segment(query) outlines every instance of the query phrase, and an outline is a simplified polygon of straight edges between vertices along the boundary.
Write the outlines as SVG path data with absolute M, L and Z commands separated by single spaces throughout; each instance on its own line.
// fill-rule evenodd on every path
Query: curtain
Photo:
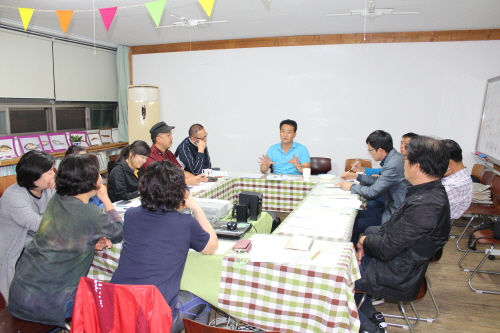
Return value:
M 118 136 L 120 141 L 128 142 L 128 112 L 127 89 L 130 83 L 129 60 L 129 47 L 121 45 L 118 45 L 117 50 L 117 58 L 116 65 L 117 63 L 118 83 L 118 99 L 119 115 Z

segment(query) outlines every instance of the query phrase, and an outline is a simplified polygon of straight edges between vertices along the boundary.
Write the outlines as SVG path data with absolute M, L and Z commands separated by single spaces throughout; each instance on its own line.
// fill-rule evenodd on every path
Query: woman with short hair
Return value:
M 38 231 L 39 225 L 50 199 L 54 193 L 54 157 L 42 151 L 32 150 L 23 155 L 16 166 L 17 182 L 5 190 L 0 200 L 0 291 L 6 300 L 8 300 L 10 284 L 14 275 L 16 263 L 24 247 L 31 241 L 34 234 Z
M 177 333 L 184 329 L 183 318 L 188 318 L 206 324 L 209 318 L 211 305 L 190 292 L 180 290 L 180 283 L 189 249 L 191 248 L 203 254 L 212 254 L 218 249 L 218 241 L 215 232 L 200 206 L 189 192 L 185 182 L 184 171 L 168 161 L 151 163 L 140 180 L 139 189 L 141 197 L 141 207 L 129 208 L 125 214 L 124 242 L 118 267 L 111 280 L 112 284 L 153 285 L 157 286 L 172 310 L 173 323 L 171 332 Z M 186 207 L 194 211 L 194 217 L 190 214 L 182 214 L 178 210 Z
M 38 231 L 19 259 L 10 290 L 9 311 L 12 315 L 25 320 L 52 325 L 64 326 L 64 319 L 71 316 L 77 287 L 80 277 L 87 275 L 94 256 L 94 249 L 99 240 L 105 237 L 115 243 L 122 240 L 123 230 L 121 219 L 111 203 L 99 172 L 99 162 L 94 154 L 68 155 L 61 161 L 56 179 L 56 193 L 49 202 Z M 106 213 L 96 206 L 87 202 L 96 193 L 104 204 Z
M 126 146 L 122 149 L 115 166 L 112 169 L 108 179 L 108 192 L 110 199 L 114 202 L 121 200 L 128 200 L 139 196 L 138 186 L 140 177 L 142 176 L 143 171 L 141 167 L 148 159 L 150 152 L 150 148 L 145 141 L 138 140 Z

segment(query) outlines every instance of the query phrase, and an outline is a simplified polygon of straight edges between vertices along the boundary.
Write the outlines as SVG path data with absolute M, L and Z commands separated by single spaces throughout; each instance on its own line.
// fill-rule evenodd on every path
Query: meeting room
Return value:
M 305 332 L 490 332 L 498 329 L 493 314 L 499 303 L 500 209 L 500 5 L 499 1 L 365 0 L 343 1 L 269 0 L 81 1 L 3 0 L 0 4 L 0 166 L 0 332 Z

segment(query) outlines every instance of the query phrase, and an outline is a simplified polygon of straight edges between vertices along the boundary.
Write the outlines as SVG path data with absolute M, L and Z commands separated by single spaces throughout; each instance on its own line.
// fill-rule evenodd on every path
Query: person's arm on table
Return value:
M 198 175 L 202 173 L 205 150 L 206 146 L 206 142 L 202 140 L 197 140 L 196 145 L 198 148 L 198 152 L 195 158 L 191 155 L 191 151 L 188 145 L 183 144 L 178 151 L 178 158 L 185 164 L 183 165 L 189 169 L 193 174 Z
M 357 179 L 360 183 L 360 185 L 351 185 L 350 189 L 351 193 L 358 194 L 368 199 L 372 199 L 378 197 L 386 192 L 393 186 L 397 183 L 404 180 L 404 179 L 400 171 L 399 173 L 395 165 L 387 165 L 387 167 L 383 169 L 383 173 L 379 177 L 375 177 L 364 175 L 358 175 Z
M 187 171 L 184 171 L 186 185 L 199 185 L 201 181 L 202 182 L 207 182 L 207 179 L 205 175 L 204 174 L 200 174 L 196 176 L 191 173 Z
M 114 222 L 118 222 L 122 231 L 120 235 L 123 235 L 122 219 L 116 211 L 108 195 L 106 185 L 101 185 L 97 192 L 97 196 L 103 203 L 105 212 L 109 215 Z M 101 237 L 98 241 L 95 247 L 95 249 L 99 251 L 105 248 L 112 248 L 112 241 L 106 237 Z M 121 238 L 113 238 L 114 243 L 121 241 Z
M 203 229 L 210 235 L 209 241 L 205 247 L 201 252 L 203 254 L 213 254 L 218 248 L 218 239 L 214 229 L 208 220 L 203 210 L 191 194 L 190 192 L 185 200 L 185 204 L 187 208 L 191 209 L 194 213 L 195 218 Z

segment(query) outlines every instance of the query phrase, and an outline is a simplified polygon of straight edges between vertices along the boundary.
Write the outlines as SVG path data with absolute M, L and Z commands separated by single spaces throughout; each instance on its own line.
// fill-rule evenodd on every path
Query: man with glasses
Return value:
M 382 168 L 379 178 L 360 174 L 347 173 L 342 176 L 344 180 L 355 179 L 359 181 L 361 185 L 357 185 L 350 182 L 342 182 L 339 184 L 342 189 L 369 199 L 377 198 L 381 195 L 385 194 L 385 202 L 383 208 L 363 210 L 358 213 L 353 229 L 352 241 L 356 244 L 360 235 L 367 227 L 380 225 L 386 222 L 392 214 L 401 204 L 406 196 L 407 188 L 410 184 L 406 180 L 404 174 L 404 156 L 396 151 L 393 146 L 393 141 L 390 134 L 382 130 L 378 130 L 371 133 L 366 140 L 368 152 L 375 161 L 379 161 Z
M 180 143 L 176 150 L 175 155 L 182 163 L 184 167 L 184 170 L 196 175 L 202 174 L 203 169 L 211 169 L 211 162 L 207 147 L 207 138 L 208 134 L 201 124 L 193 124 L 189 130 L 189 136 Z

